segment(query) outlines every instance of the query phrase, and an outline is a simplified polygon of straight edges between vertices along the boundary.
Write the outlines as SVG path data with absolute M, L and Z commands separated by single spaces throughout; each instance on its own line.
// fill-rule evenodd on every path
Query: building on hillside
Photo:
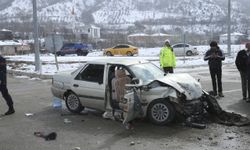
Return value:
M 247 40 L 250 40 L 250 29 L 248 29 L 247 32 Z
M 233 32 L 235 33 L 231 33 L 231 44 L 240 44 L 243 39 L 244 39 L 246 35 L 241 33 Z M 228 38 L 228 34 L 222 34 L 221 36 L 220 34 L 219 40 L 220 44 L 227 44 Z
M 11 30 L 3 29 L 1 30 L 0 31 L 0 40 L 12 40 L 13 38 L 13 34 Z
M 137 46 L 144 47 L 145 47 L 162 46 L 164 42 L 166 39 L 170 39 L 176 35 L 165 34 L 163 33 L 148 34 L 142 33 L 136 33 L 138 34 L 134 34 L 128 35 L 128 42 L 129 42 Z
M 76 37 L 82 41 L 84 41 L 99 40 L 100 38 L 100 28 L 93 25 L 78 25 L 73 28 L 73 32 L 76 36 Z
M 9 55 L 24 54 L 29 53 L 31 50 L 30 45 L 23 43 L 18 42 L 11 40 L 3 40 L 5 41 L 0 41 L 0 51 L 2 55 Z

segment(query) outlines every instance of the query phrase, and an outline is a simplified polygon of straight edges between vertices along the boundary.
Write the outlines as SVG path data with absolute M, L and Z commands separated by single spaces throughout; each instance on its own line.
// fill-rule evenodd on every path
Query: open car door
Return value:
M 134 88 L 130 93 L 126 94 L 124 97 L 125 102 L 121 102 L 122 104 L 121 110 L 122 109 L 124 113 L 124 117 L 123 124 L 129 123 L 131 121 L 138 117 L 143 115 L 143 113 L 142 106 L 137 92 Z

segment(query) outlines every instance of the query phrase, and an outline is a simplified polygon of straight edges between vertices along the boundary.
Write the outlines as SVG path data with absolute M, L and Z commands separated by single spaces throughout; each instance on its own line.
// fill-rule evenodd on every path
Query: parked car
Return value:
M 124 124 L 136 118 L 148 118 L 153 123 L 159 125 L 164 125 L 172 121 L 175 117 L 177 113 L 182 114 L 186 117 L 191 116 L 195 116 L 200 113 L 204 112 L 203 108 L 207 108 L 206 104 L 204 101 L 204 92 L 201 87 L 200 83 L 188 74 L 166 74 L 159 68 L 152 63 L 144 60 L 134 60 L 114 58 L 104 59 L 88 61 L 84 65 L 73 71 L 62 72 L 58 73 L 53 76 L 51 90 L 54 96 L 64 100 L 69 111 L 75 113 L 79 113 L 86 107 L 92 108 L 104 111 L 111 108 L 115 110 L 119 110 L 123 112 L 124 120 Z M 126 82 L 130 78 L 130 83 Z
M 189 44 L 179 43 L 177 44 L 172 45 L 172 47 L 174 51 L 176 56 L 185 56 L 185 55 L 187 56 L 198 55 L 198 53 L 197 48 L 196 48 Z
M 111 48 L 108 48 L 104 49 L 104 55 L 110 56 L 119 55 L 123 55 L 132 56 L 136 54 L 138 54 L 138 48 L 130 45 L 124 44 L 120 44 L 118 45 L 117 45 Z
M 68 43 L 64 44 L 60 50 L 56 52 L 56 55 L 60 56 L 64 56 L 66 54 L 77 54 L 79 56 L 85 56 L 89 53 L 90 47 L 90 45 L 89 44 L 81 43 Z

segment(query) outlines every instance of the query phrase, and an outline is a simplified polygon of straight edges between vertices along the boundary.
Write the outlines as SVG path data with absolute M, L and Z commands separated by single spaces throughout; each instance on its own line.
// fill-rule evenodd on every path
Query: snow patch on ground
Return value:
M 111 57 L 103 56 L 103 51 L 94 51 L 85 56 L 70 55 L 62 56 L 57 58 L 59 63 L 59 69 L 58 71 L 55 62 L 55 56 L 52 54 L 41 54 L 40 57 L 41 63 L 41 67 L 40 74 L 45 75 L 53 75 L 59 71 L 65 71 L 75 69 L 84 64 L 83 62 L 98 59 L 108 59 Z M 176 68 L 177 72 L 181 72 L 186 71 L 185 67 L 192 68 L 198 68 L 201 66 L 207 66 L 208 62 L 203 60 L 204 54 L 209 48 L 209 46 L 204 45 L 202 46 L 195 46 L 199 52 L 199 55 L 195 56 L 187 57 L 181 56 L 183 57 L 176 57 L 177 62 L 176 63 Z M 11 61 L 24 62 L 30 62 L 26 64 L 22 63 L 19 67 L 15 66 L 14 68 L 9 65 L 7 70 L 12 70 L 24 72 L 29 73 L 35 73 L 34 59 L 34 54 L 30 54 L 28 55 L 6 56 L 7 60 Z M 159 57 L 160 47 L 153 48 L 139 48 L 139 52 L 138 56 L 131 57 L 117 56 L 112 57 L 117 57 L 121 59 L 145 59 L 151 61 L 156 65 L 159 66 Z M 245 47 L 244 45 L 232 45 L 232 56 L 226 58 L 223 64 L 234 63 L 237 52 Z M 227 49 L 227 45 L 219 45 L 225 53 Z

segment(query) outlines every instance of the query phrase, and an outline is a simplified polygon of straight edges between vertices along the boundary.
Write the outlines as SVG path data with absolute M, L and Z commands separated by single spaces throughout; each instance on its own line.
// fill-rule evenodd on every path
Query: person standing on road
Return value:
M 245 101 L 250 102 L 250 70 L 250 43 L 246 43 L 246 50 L 244 49 L 238 52 L 237 55 L 235 62 L 237 68 L 240 73 L 241 78 L 242 90 L 243 100 L 247 100 Z M 248 93 L 248 100 L 247 97 L 247 91 Z
M 6 111 L 5 115 L 10 115 L 14 113 L 15 113 L 14 107 L 13 106 L 13 102 L 11 97 L 8 91 L 7 86 L 7 75 L 6 77 L 7 71 L 6 66 L 6 62 L 5 58 L 0 55 L 0 88 L 2 95 L 6 102 L 9 108 L 7 112 Z
M 167 38 L 167 40 L 165 40 L 164 46 L 161 48 L 160 53 L 160 67 L 163 68 L 164 72 L 167 73 L 172 73 L 174 72 L 173 69 L 176 65 L 176 60 L 175 55 L 173 51 L 173 49 L 170 44 L 170 42 Z
M 220 97 L 224 97 L 222 90 L 222 80 L 221 82 L 222 74 L 222 61 L 225 60 L 225 57 L 222 51 L 219 47 L 216 41 L 212 41 L 210 44 L 210 48 L 205 54 L 204 60 L 206 61 L 208 60 L 209 69 L 212 81 L 213 91 L 213 95 L 216 96 L 217 96 L 217 86 L 216 81 L 217 79 L 218 87 L 218 93 Z

